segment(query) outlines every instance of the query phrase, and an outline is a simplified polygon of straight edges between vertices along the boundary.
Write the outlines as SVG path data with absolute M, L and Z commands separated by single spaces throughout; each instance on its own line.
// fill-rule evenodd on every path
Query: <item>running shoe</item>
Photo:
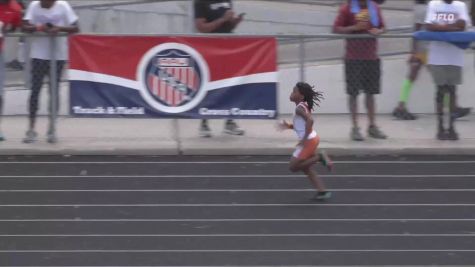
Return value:
M 327 171 L 332 171 L 333 169 L 333 162 L 330 158 L 325 151 L 323 151 L 319 153 L 319 159 L 323 166 L 324 166 L 329 170 Z
M 378 127 L 373 125 L 368 128 L 368 135 L 373 138 L 378 139 L 387 139 L 387 137 Z
M 393 112 L 392 115 L 396 118 L 402 120 L 416 120 L 417 118 L 417 116 L 409 112 L 406 108 L 402 108 L 396 107 Z
M 323 191 L 325 192 L 318 192 L 314 197 L 315 200 L 323 201 L 324 200 L 330 199 L 332 197 L 332 193 L 328 191 Z
M 364 138 L 360 132 L 360 129 L 357 127 L 353 127 L 351 132 L 350 134 L 350 138 L 354 141 L 364 141 Z
M 28 130 L 26 133 L 26 135 L 24 139 L 23 138 L 23 143 L 33 143 L 37 141 L 37 136 L 38 136 L 36 132 L 33 130 Z
M 245 131 L 238 126 L 234 121 L 227 121 L 225 125 L 224 132 L 224 133 L 232 135 L 244 135 Z

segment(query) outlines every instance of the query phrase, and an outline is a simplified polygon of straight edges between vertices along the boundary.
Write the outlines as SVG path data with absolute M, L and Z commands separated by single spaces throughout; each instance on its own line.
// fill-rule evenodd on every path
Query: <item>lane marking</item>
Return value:
M 349 218 L 279 218 L 242 218 L 206 219 L 84 219 L 78 218 L 76 219 L 0 219 L 0 222 L 75 222 L 130 222 L 320 222 L 318 221 L 327 222 L 404 222 L 475 222 L 475 218 L 410 218 L 412 219 L 404 218 L 363 218 L 359 219 Z
M 341 233 L 329 234 L 259 234 L 254 234 L 52 234 L 20 235 L 8 234 L 0 235 L 0 237 L 30 237 L 34 238 L 41 237 L 111 237 L 475 237 L 475 234 L 345 234 Z
M 366 252 L 370 253 L 379 252 L 385 253 L 386 252 L 390 253 L 401 252 L 418 252 L 416 253 L 425 252 L 475 252 L 475 249 L 449 249 L 433 250 L 429 249 L 405 250 L 386 250 L 382 249 L 370 250 L 372 249 L 364 250 L 321 250 L 317 249 L 299 250 L 279 250 L 275 249 L 263 250 L 248 250 L 244 249 L 240 250 L 170 250 L 155 250 L 150 250 L 0 250 L 0 253 L 283 253 L 290 252 L 288 253 L 305 252 L 337 253 L 346 252 L 360 252 L 364 253 Z
M 49 189 L 45 190 L 39 189 L 28 190 L 20 189 L 16 189 L 12 190 L 0 190 L 0 193 L 43 193 L 66 192 L 101 192 L 105 193 L 126 192 L 314 192 L 316 189 L 84 189 L 80 190 L 74 189 Z M 331 189 L 332 192 L 475 192 L 475 189 L 431 189 L 427 188 L 423 189 L 381 189 L 361 188 L 356 189 Z
M 21 161 L 0 161 L 0 164 L 95 164 L 93 165 L 102 164 L 129 164 L 127 165 L 139 164 L 201 164 L 205 165 L 210 164 L 230 164 L 234 165 L 239 164 L 289 164 L 289 161 L 144 161 L 140 162 L 128 161 L 97 161 L 93 162 L 83 161 L 33 161 L 29 162 Z M 394 161 L 334 161 L 335 164 L 474 164 L 475 160 L 447 161 L 406 161 L 396 160 Z
M 128 178 L 132 179 L 141 178 L 255 178 L 296 178 L 307 177 L 304 175 L 282 175 L 278 174 L 272 175 L 229 175 L 223 174 L 225 175 L 212 174 L 214 175 L 28 175 L 1 175 L 0 179 L 30 178 Z M 399 175 L 377 174 L 335 174 L 333 175 L 320 175 L 321 177 L 334 178 L 447 178 L 451 177 L 462 178 L 470 178 L 475 177 L 475 174 L 417 174 L 413 175 L 409 174 Z
M 135 204 L 90 204 L 77 203 L 73 204 L 1 204 L 0 207 L 313 207 L 311 206 L 320 207 L 364 207 L 368 206 L 373 207 L 379 206 L 410 207 L 412 206 L 417 207 L 475 207 L 475 203 L 442 203 L 438 204 L 434 203 L 363 203 L 341 203 L 337 204 L 331 203 L 257 203 L 202 203 L 188 204 L 184 203 L 166 204 L 149 203 Z

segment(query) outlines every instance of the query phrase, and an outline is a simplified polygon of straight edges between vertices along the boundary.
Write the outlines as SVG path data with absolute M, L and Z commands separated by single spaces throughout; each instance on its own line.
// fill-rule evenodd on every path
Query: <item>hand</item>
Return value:
M 290 125 L 287 121 L 283 120 L 281 121 L 277 124 L 277 128 L 280 132 L 281 131 L 287 130 L 291 128 L 291 123 Z
M 354 31 L 362 31 L 367 30 L 371 28 L 371 26 L 370 22 L 366 21 L 358 21 L 360 22 L 356 22 L 358 23 L 354 25 Z
M 383 30 L 382 29 L 374 28 L 370 28 L 372 29 L 368 30 L 369 33 L 373 35 L 377 35 L 375 36 L 382 34 L 383 32 Z
M 302 140 L 299 141 L 297 145 L 298 146 L 303 147 L 305 142 L 306 141 L 302 139 Z
M 234 19 L 233 18 L 235 17 L 235 12 L 231 10 L 227 10 L 223 16 L 222 18 L 226 21 L 230 21 Z
M 46 31 L 48 33 L 52 35 L 56 35 L 58 32 L 59 34 L 60 28 L 56 26 L 52 26 L 54 27 L 47 28 Z

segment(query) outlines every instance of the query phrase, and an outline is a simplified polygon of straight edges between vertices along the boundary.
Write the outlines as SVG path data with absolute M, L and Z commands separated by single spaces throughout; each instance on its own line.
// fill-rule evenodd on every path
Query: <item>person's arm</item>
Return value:
M 347 7 L 345 5 L 341 7 L 340 8 L 338 14 L 334 22 L 333 29 L 333 33 L 342 34 L 348 34 L 365 30 L 369 28 L 370 28 L 369 23 L 370 22 L 360 22 L 354 25 L 347 25 L 346 20 L 346 18 L 348 15 Z
M 431 23 L 426 25 L 426 29 L 429 31 L 440 32 L 447 32 L 464 31 L 466 27 L 466 21 L 461 19 L 460 19 L 455 22 L 456 23 L 441 25 L 443 24 L 435 24 Z
M 300 106 L 299 105 L 296 109 L 296 114 L 301 117 L 304 118 L 306 127 L 305 130 L 306 128 L 305 134 L 302 140 L 304 143 L 308 138 L 308 136 L 312 133 L 313 129 L 313 126 L 314 122 L 310 112 L 306 112 L 304 108 Z
M 56 34 L 60 32 L 71 34 L 77 33 L 79 32 L 78 19 L 79 19 L 77 15 L 72 8 L 67 2 L 64 2 L 63 9 L 64 7 L 64 15 L 68 26 L 59 26 L 48 24 L 46 25 L 45 32 L 52 34 Z
M 381 10 L 379 6 L 377 4 L 376 9 L 377 7 L 377 12 L 379 19 L 380 25 L 377 26 L 379 27 L 373 27 L 367 31 L 373 35 L 380 35 L 384 33 L 385 33 L 386 30 L 384 18 L 383 18 Z
M 210 33 L 221 27 L 222 25 L 231 21 L 234 16 L 234 12 L 232 10 L 228 10 L 222 17 L 212 21 L 208 22 L 206 18 L 207 2 L 195 0 L 194 8 L 195 10 L 195 26 L 198 32 L 205 33 Z

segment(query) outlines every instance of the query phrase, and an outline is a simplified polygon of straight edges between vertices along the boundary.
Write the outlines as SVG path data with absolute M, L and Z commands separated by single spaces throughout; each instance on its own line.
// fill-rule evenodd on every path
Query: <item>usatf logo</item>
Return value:
M 154 108 L 165 113 L 179 113 L 187 111 L 197 106 L 206 95 L 205 85 L 208 81 L 209 73 L 208 66 L 200 54 L 195 50 L 187 45 L 176 43 L 167 43 L 154 47 L 145 54 L 140 63 L 137 72 L 137 78 L 141 83 L 140 92 L 145 101 Z

